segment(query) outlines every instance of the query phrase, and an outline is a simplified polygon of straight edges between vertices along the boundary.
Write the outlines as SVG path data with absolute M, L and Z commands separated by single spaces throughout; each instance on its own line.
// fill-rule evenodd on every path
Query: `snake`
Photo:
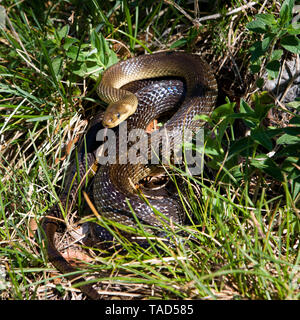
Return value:
M 104 72 L 97 92 L 101 99 L 109 104 L 105 112 L 102 123 L 105 127 L 110 128 L 117 126 L 136 112 L 139 102 L 136 95 L 122 88 L 125 85 L 133 81 L 163 77 L 178 77 L 184 80 L 186 87 L 185 98 L 177 112 L 170 118 L 158 132 L 157 137 L 167 131 L 170 144 L 176 145 L 181 142 L 183 130 L 197 131 L 203 124 L 203 120 L 194 120 L 195 116 L 201 114 L 211 115 L 217 96 L 217 85 L 216 80 L 209 66 L 199 55 L 173 51 L 167 51 L 133 58 L 114 65 Z M 185 216 L 181 206 L 170 196 L 149 198 L 149 204 L 138 196 L 134 187 L 144 178 L 150 175 L 154 165 L 141 163 L 137 164 L 118 162 L 103 166 L 97 172 L 94 183 L 94 201 L 101 215 L 115 221 L 134 227 L 136 223 L 135 218 L 128 207 L 127 201 L 129 201 L 136 216 L 141 223 L 147 224 L 158 228 L 163 224 L 154 212 L 153 207 L 166 217 L 176 223 L 182 224 Z M 156 106 L 149 111 L 140 111 L 140 119 L 147 114 L 148 120 L 155 119 L 161 112 L 166 111 L 166 106 L 156 103 Z M 144 129 L 147 122 L 141 120 L 137 127 Z M 154 91 L 157 96 L 163 96 L 158 87 Z M 130 117 L 128 123 L 128 128 L 134 128 Z M 150 156 L 152 151 L 148 150 Z
M 170 138 L 174 143 L 178 143 L 178 138 L 185 129 L 196 131 L 203 126 L 204 121 L 200 119 L 195 120 L 195 116 L 201 114 L 210 115 L 214 108 L 218 92 L 217 83 L 209 64 L 199 55 L 177 51 L 166 51 L 134 57 L 117 63 L 104 70 L 97 92 L 99 97 L 109 105 L 101 118 L 102 126 L 108 128 L 114 128 L 126 121 L 129 128 L 136 128 L 145 129 L 148 123 L 164 112 L 173 108 L 175 104 L 180 104 L 177 110 L 158 132 L 164 129 L 171 133 Z M 162 196 L 149 196 L 147 201 L 140 197 L 134 186 L 154 171 L 156 166 L 140 163 L 134 164 L 117 162 L 117 163 L 102 165 L 95 174 L 93 184 L 93 198 L 96 207 L 102 216 L 129 226 L 136 226 L 136 218 L 144 224 L 156 227 L 163 224 L 155 213 L 156 209 L 165 217 L 177 223 L 184 223 L 184 211 L 175 198 L 165 190 Z M 66 261 L 55 247 L 54 236 L 59 224 L 58 218 L 62 216 L 59 208 L 56 204 L 42 222 L 42 226 L 46 240 L 48 259 L 59 271 L 65 274 L 75 283 L 84 281 L 83 277 L 72 274 L 77 270 Z M 79 152 L 79 176 L 84 177 L 88 168 L 96 163 L 96 153 L 94 149 L 94 143 L 95 137 L 92 137 L 91 150 Z M 75 197 L 78 183 L 73 179 L 76 171 L 74 165 L 68 180 L 76 182 L 70 187 L 70 181 L 60 197 L 61 204 L 66 204 L 67 194 Z M 80 290 L 91 299 L 100 299 L 98 292 L 89 284 L 79 286 Z M 142 88 L 137 91 L 128 89 L 131 83 L 141 83 Z M 94 136 L 95 128 L 99 129 L 99 119 L 98 118 L 90 135 Z M 179 80 L 168 80 L 168 76 Z M 136 217 L 133 217 L 131 210 L 135 212 Z

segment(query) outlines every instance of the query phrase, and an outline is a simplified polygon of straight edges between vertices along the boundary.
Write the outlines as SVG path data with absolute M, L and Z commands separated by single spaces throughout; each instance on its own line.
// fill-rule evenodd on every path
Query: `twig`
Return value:
M 294 74 L 289 80 L 288 85 L 287 85 L 283 94 L 280 100 L 280 102 L 282 102 L 287 93 L 288 93 L 290 88 L 293 84 L 293 83 L 299 74 L 300 68 L 299 56 L 297 54 L 296 63 L 296 70 Z M 278 86 L 279 88 L 279 83 Z M 278 97 L 278 94 L 277 95 Z
M 194 19 L 186 12 L 177 4 L 174 1 L 170 0 L 164 0 L 164 2 L 168 4 L 173 6 L 184 15 L 184 16 L 195 24 L 199 26 L 201 25 L 199 21 L 199 19 Z
M 133 56 L 131 52 L 127 46 L 122 42 L 115 39 L 106 39 L 106 41 L 109 41 L 117 43 L 126 49 L 126 50 L 129 54 L 131 58 Z
M 234 58 L 234 56 L 231 51 L 230 39 L 230 35 L 228 36 L 228 40 L 227 44 L 226 41 L 222 34 L 221 33 L 221 38 L 227 46 L 228 51 L 228 55 L 226 57 L 223 61 L 219 69 L 218 68 L 218 72 L 220 71 L 226 61 L 228 57 L 229 55 L 229 57 L 232 62 L 233 66 L 233 70 L 237 78 L 239 79 L 240 83 L 240 87 L 242 87 L 243 83 L 242 77 L 241 77 L 239 69 L 237 64 Z
M 258 3 L 253 1 L 245 5 L 243 5 L 238 8 L 233 9 L 229 11 L 224 15 L 227 16 L 237 13 L 242 10 L 250 8 L 258 4 Z M 213 15 L 207 16 L 197 19 L 196 19 L 199 23 L 203 21 L 210 20 L 221 18 L 223 15 L 219 13 Z
M 269 0 L 265 0 L 260 9 L 258 13 L 259 14 L 261 14 L 265 6 Z
M 16 49 L 16 51 L 22 59 L 26 62 L 27 66 L 32 68 L 37 72 L 41 74 L 46 77 L 48 77 L 48 75 L 39 69 L 23 55 L 23 52 L 24 52 L 29 59 L 30 59 L 30 58 L 27 52 L 26 51 L 21 51 L 20 49 Z
M 253 222 L 256 227 L 261 238 L 265 238 L 265 234 L 261 228 L 259 223 L 256 218 L 254 213 L 251 209 L 250 214 L 251 218 Z

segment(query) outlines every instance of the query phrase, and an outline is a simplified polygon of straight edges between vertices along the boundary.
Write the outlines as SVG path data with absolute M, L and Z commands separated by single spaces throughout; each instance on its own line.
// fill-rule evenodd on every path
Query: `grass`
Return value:
M 281 1 L 253 5 L 234 14 L 225 15 L 233 9 L 242 7 L 244 0 L 199 2 L 199 9 L 193 2 L 151 1 L 33 1 L 11 1 L 1 1 L 8 15 L 6 26 L 0 33 L 0 117 L 0 226 L 0 299 L 82 299 L 81 293 L 76 289 L 48 263 L 39 227 L 40 218 L 58 201 L 59 192 L 66 178 L 66 172 L 73 155 L 69 150 L 87 127 L 87 119 L 100 108 L 106 108 L 94 92 L 103 70 L 120 59 L 158 50 L 177 49 L 200 53 L 210 63 L 216 74 L 220 92 L 218 102 L 219 109 L 209 121 L 211 126 L 206 135 L 207 168 L 201 177 L 190 177 L 177 170 L 178 191 L 188 215 L 187 225 L 176 227 L 184 233 L 176 233 L 173 227 L 166 225 L 165 230 L 174 246 L 160 242 L 146 250 L 115 234 L 127 251 L 117 251 L 112 254 L 75 245 L 70 247 L 82 253 L 79 273 L 84 273 L 87 281 L 96 282 L 105 300 L 114 296 L 129 299 L 299 299 L 299 151 L 297 103 L 288 110 L 275 100 L 265 103 L 265 97 L 257 87 L 257 76 L 251 72 L 251 45 L 262 38 L 245 27 L 258 12 L 279 17 Z M 66 220 L 68 228 L 58 235 L 58 246 L 61 250 L 73 241 L 69 233 L 82 221 L 91 220 L 105 225 L 113 231 L 113 224 L 100 217 L 81 217 L 82 196 L 77 205 L 69 208 Z M 266 54 L 258 68 L 262 75 L 268 62 Z M 275 112 L 275 122 L 270 123 L 268 112 L 271 108 Z M 206 16 L 219 13 L 221 17 L 205 20 Z M 265 155 L 273 150 L 276 155 L 270 159 Z M 285 59 L 295 56 L 290 52 L 285 52 Z M 285 135 L 295 137 L 291 145 Z M 282 119 L 289 119 L 289 127 Z M 144 236 L 146 231 L 141 228 L 140 233 Z M 186 181 L 183 188 L 179 180 Z

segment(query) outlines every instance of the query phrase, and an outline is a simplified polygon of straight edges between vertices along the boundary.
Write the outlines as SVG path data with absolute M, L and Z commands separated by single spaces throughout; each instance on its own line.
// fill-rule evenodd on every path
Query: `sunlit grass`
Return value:
M 39 225 L 41 217 L 57 202 L 72 156 L 67 150 L 85 130 L 89 114 L 106 106 L 95 95 L 97 80 L 104 68 L 125 57 L 171 48 L 202 53 L 212 64 L 220 81 L 228 90 L 224 97 L 232 88 L 226 79 L 232 75 L 229 62 L 234 58 L 248 81 L 254 81 L 244 69 L 249 58 L 247 51 L 253 39 L 244 29 L 252 14 L 238 16 L 239 23 L 236 27 L 230 16 L 214 21 L 208 21 L 199 28 L 175 7 L 163 2 L 145 1 L 142 8 L 132 1 L 110 1 L 100 2 L 95 0 L 71 4 L 65 1 L 49 2 L 36 1 L 31 5 L 24 2 L 2 1 L 1 5 L 7 9 L 8 17 L 7 28 L 0 32 L 0 176 L 0 295 L 2 299 L 71 299 L 81 294 L 48 263 Z M 97 283 L 105 298 L 116 295 L 136 298 L 181 299 L 299 299 L 299 197 L 291 191 L 291 180 L 277 181 L 260 170 L 250 171 L 247 160 L 243 162 L 238 158 L 244 156 L 244 149 L 233 155 L 226 154 L 225 146 L 237 140 L 234 126 L 228 121 L 225 134 L 219 144 L 206 144 L 208 161 L 221 157 L 198 177 L 186 175 L 179 169 L 171 176 L 176 178 L 177 190 L 187 214 L 186 225 L 166 224 L 164 230 L 167 241 L 151 239 L 144 226 L 139 226 L 139 236 L 148 238 L 150 245 L 147 249 L 135 245 L 116 230 L 116 224 L 98 216 L 81 217 L 83 196 L 78 204 L 79 210 L 68 208 L 68 213 L 78 218 L 71 222 L 66 219 L 70 232 L 75 221 L 93 221 L 105 226 L 114 234 L 121 246 L 113 253 L 98 249 L 92 250 L 83 246 L 94 261 L 83 261 L 78 274 L 84 273 L 88 282 Z M 200 12 L 210 9 L 213 13 L 226 11 L 219 1 L 216 7 L 200 8 Z M 197 15 L 192 5 L 180 7 L 193 18 Z M 224 37 L 236 35 L 229 52 Z M 71 238 L 60 234 L 60 248 L 66 247 L 65 239 Z M 243 1 L 227 1 L 231 7 L 242 5 Z M 275 11 L 274 5 L 262 8 L 263 12 Z M 226 129 L 214 124 L 218 134 Z M 226 78 L 221 75 L 227 70 Z

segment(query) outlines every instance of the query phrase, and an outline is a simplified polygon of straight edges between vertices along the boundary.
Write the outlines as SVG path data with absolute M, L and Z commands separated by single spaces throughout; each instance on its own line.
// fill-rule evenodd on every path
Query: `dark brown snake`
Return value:
M 174 80 L 165 80 L 160 83 L 156 81 L 144 87 L 134 94 L 126 89 L 126 85 L 137 80 L 167 77 L 177 77 L 183 79 L 186 86 L 186 93 L 178 111 L 165 123 L 164 128 L 171 132 L 171 138 L 174 143 L 178 143 L 177 139 L 185 128 L 196 132 L 203 125 L 203 121 L 194 119 L 195 115 L 202 114 L 210 115 L 213 110 L 217 95 L 217 84 L 214 76 L 209 66 L 199 55 L 180 52 L 162 52 L 149 55 L 141 56 L 117 63 L 106 70 L 103 74 L 98 90 L 99 96 L 105 101 L 110 103 L 103 118 L 103 126 L 112 127 L 116 126 L 130 116 L 127 122 L 129 128 L 138 128 L 145 129 L 148 123 L 163 112 L 170 109 L 181 100 L 184 87 Z M 153 170 L 153 166 L 142 164 L 120 164 L 117 160 L 115 164 L 104 165 L 99 168 L 93 182 L 93 195 L 97 210 L 104 216 L 112 220 L 132 226 L 137 225 L 126 201 L 129 201 L 138 219 L 144 224 L 154 226 L 161 226 L 160 222 L 149 205 L 138 196 L 134 187 L 143 178 L 149 175 Z M 42 225 L 47 241 L 48 258 L 57 269 L 63 273 L 71 273 L 77 271 L 61 255 L 57 250 L 54 243 L 54 236 L 59 224 L 57 218 L 61 218 L 61 213 L 57 204 L 42 221 Z M 149 197 L 149 204 L 176 223 L 183 223 L 184 215 L 182 208 L 174 198 L 165 196 L 166 197 Z M 79 174 L 80 178 L 84 177 L 87 168 L 95 162 L 95 151 L 91 142 L 90 150 L 79 152 Z M 61 204 L 65 206 L 68 196 L 75 198 L 78 185 L 78 180 L 71 186 L 76 169 L 73 165 L 64 191 L 60 197 Z M 90 285 L 84 285 L 79 287 L 90 299 L 99 299 L 101 295 Z M 75 283 L 85 281 L 82 277 L 75 275 L 67 275 Z M 95 121 L 95 127 L 88 135 L 93 136 L 99 127 L 99 122 Z

